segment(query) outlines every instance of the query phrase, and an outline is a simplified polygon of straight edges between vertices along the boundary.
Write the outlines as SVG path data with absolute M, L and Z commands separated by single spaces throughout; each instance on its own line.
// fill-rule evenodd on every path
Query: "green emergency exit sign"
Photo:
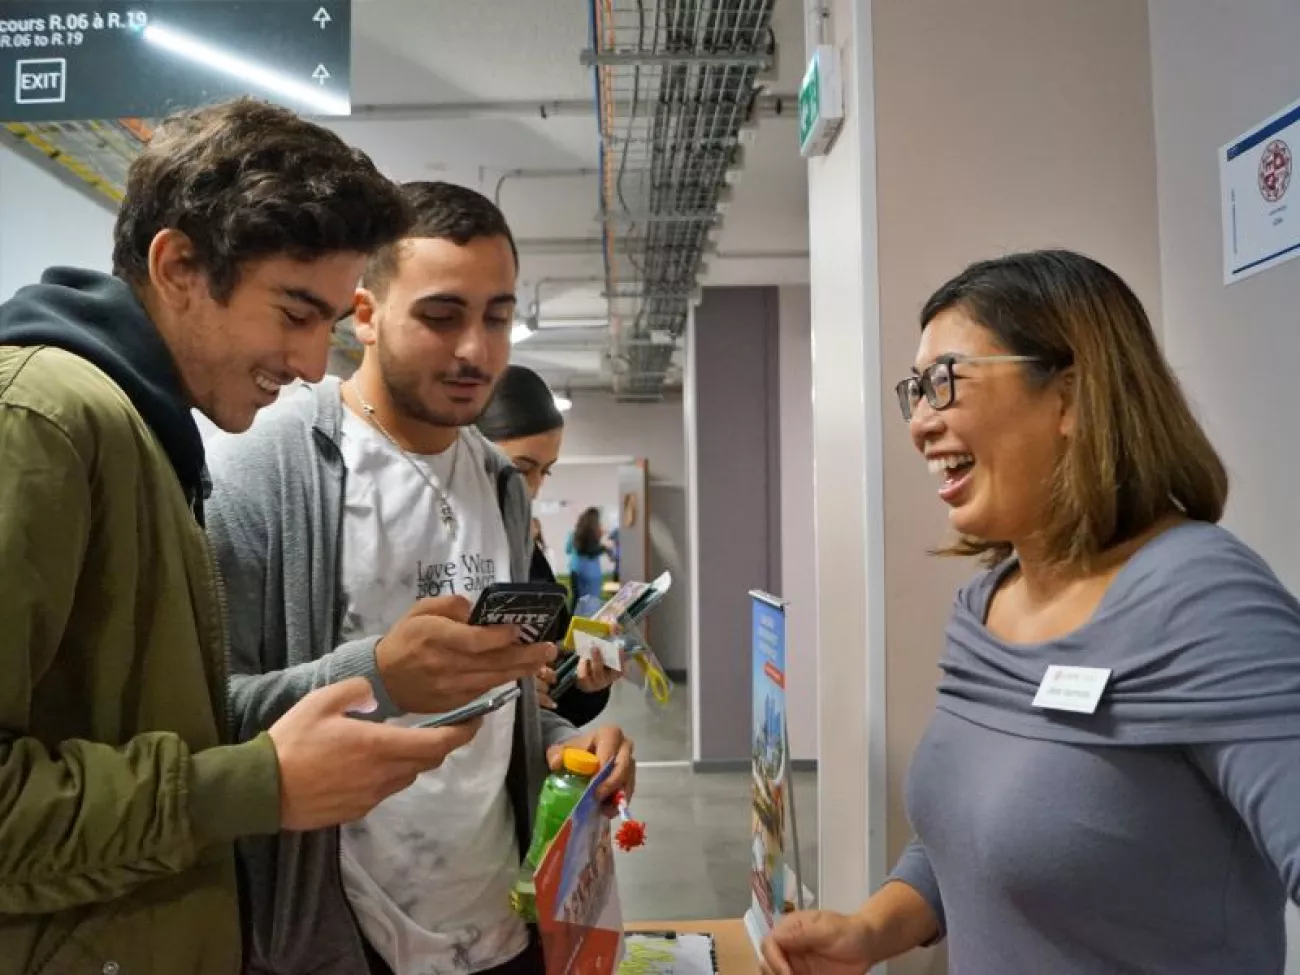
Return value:
M 838 55 L 834 47 L 829 45 L 820 45 L 814 51 L 799 91 L 799 131 L 801 156 L 808 157 L 822 155 L 828 152 L 843 123 L 843 94 Z

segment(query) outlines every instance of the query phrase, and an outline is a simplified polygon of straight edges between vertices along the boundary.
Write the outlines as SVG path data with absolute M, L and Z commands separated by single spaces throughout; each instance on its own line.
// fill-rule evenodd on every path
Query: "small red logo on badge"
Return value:
M 1293 164 L 1293 153 L 1285 141 L 1277 139 L 1267 145 L 1261 157 L 1258 179 L 1261 196 L 1270 204 L 1279 202 L 1287 193 L 1291 179 Z

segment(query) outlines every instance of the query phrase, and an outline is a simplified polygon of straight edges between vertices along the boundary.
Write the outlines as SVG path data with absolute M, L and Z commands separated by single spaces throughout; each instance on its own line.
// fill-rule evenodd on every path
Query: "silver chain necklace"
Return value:
M 355 381 L 350 384 L 361 406 L 366 419 L 380 432 L 424 481 L 433 492 L 437 500 L 439 515 L 443 525 L 453 540 L 458 536 L 458 523 L 448 494 L 437 482 L 436 478 L 410 455 L 387 430 L 377 417 L 374 407 L 367 402 Z M 459 457 L 460 437 L 458 432 L 454 446 L 448 484 L 454 484 L 455 473 Z

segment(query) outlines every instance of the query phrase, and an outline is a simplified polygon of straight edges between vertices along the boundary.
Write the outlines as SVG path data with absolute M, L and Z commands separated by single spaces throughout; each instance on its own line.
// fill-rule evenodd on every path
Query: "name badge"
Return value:
M 1034 707 L 1090 714 L 1095 712 L 1112 672 L 1109 668 L 1050 665 L 1032 702 Z

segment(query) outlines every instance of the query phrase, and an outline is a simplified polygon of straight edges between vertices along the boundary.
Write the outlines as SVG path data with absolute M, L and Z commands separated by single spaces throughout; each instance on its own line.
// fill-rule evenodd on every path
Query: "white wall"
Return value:
M 648 460 L 651 477 L 666 484 L 685 486 L 684 422 L 681 400 L 676 398 L 653 404 L 634 404 L 617 402 L 604 392 L 576 390 L 572 392 L 573 408 L 565 416 L 564 456 L 568 458 L 591 457 L 643 457 Z
M 111 268 L 113 214 L 63 183 L 5 145 L 0 144 L 0 301 L 6 300 L 19 288 L 38 281 L 45 269 L 53 265 L 69 265 L 108 272 Z
M 1294 406 L 1290 381 L 1264 382 L 1260 378 L 1274 372 L 1289 376 L 1294 362 L 1300 361 L 1300 260 L 1291 262 L 1227 287 L 1223 286 L 1217 149 L 1300 96 L 1300 61 L 1295 44 L 1300 35 L 1300 6 L 1293 0 L 1234 0 L 1230 3 L 1189 3 L 1184 0 L 1149 0 L 1159 190 L 1165 349 L 1233 477 L 1226 525 L 1258 550 L 1293 592 L 1300 592 L 1300 510 L 1293 499 L 1299 468 L 1288 440 Z M 1300 923 L 1292 910 L 1290 975 L 1300 975 Z M 1300 206 L 1300 186 L 1293 180 L 1291 206 Z
M 789 604 L 787 615 L 787 716 L 793 757 L 797 760 L 816 759 L 818 752 L 817 701 L 817 595 L 812 432 L 813 428 L 811 320 L 811 295 L 808 286 L 786 286 L 779 290 L 781 570 L 782 578 L 781 595 Z
M 880 370 L 877 241 L 872 3 L 861 0 L 832 0 L 830 39 L 840 52 L 844 79 L 846 122 L 830 155 L 809 162 L 810 270 L 813 402 L 814 500 L 818 624 L 819 823 L 819 905 L 838 911 L 854 910 L 883 879 L 887 869 L 884 840 L 884 684 L 883 551 L 879 395 Z
M 684 416 L 680 398 L 653 404 L 618 403 L 606 393 L 574 390 L 572 410 L 566 414 L 564 457 L 635 457 L 647 459 L 649 476 L 648 496 L 651 575 L 670 570 L 675 580 L 671 591 L 651 618 L 651 642 L 666 668 L 684 671 L 688 666 L 689 624 L 688 530 L 686 508 L 686 472 Z
M 56 265 L 74 266 L 107 272 L 111 270 L 114 215 L 108 208 L 97 204 L 6 146 L 0 144 L 0 301 L 6 300 L 19 288 L 36 282 L 48 267 Z M 205 440 L 216 432 L 216 426 L 195 411 L 195 418 Z
M 601 509 L 606 533 L 615 526 L 610 514 L 617 515 L 619 503 L 618 466 L 612 463 L 568 463 L 562 457 L 545 483 L 533 513 L 541 522 L 553 569 L 557 575 L 567 574 L 569 562 L 566 552 L 566 544 L 575 527 L 577 519 L 586 508 L 594 506 Z M 613 565 L 607 558 L 604 562 L 607 572 Z M 562 503 L 562 508 L 551 509 Z

